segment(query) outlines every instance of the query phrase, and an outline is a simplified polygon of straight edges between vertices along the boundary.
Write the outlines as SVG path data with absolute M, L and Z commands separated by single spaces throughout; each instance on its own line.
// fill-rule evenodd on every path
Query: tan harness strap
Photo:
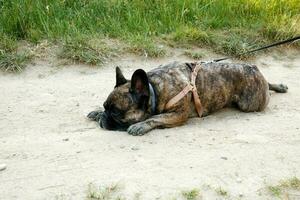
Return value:
M 199 96 L 197 92 L 196 83 L 195 85 L 197 74 L 201 66 L 199 63 L 198 65 L 196 65 L 192 73 L 191 74 L 191 82 L 179 93 L 174 97 L 166 104 L 165 109 L 169 109 L 170 108 L 185 96 L 192 90 L 195 107 L 199 117 L 201 117 L 203 112 L 201 102 Z

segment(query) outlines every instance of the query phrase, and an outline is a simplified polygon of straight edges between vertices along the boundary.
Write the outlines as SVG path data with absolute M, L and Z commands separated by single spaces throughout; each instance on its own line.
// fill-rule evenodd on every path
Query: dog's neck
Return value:
M 151 83 L 149 83 L 150 97 L 151 114 L 151 115 L 155 114 L 156 110 L 156 102 L 157 104 L 155 92 Z

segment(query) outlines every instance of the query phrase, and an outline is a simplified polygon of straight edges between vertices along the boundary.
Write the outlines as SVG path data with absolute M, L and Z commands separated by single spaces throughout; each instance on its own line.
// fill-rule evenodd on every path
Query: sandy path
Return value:
M 215 193 L 214 188 L 221 187 L 229 193 L 228 199 L 273 199 L 262 189 L 269 184 L 276 184 L 278 180 L 300 175 L 300 56 L 292 52 L 293 56 L 264 56 L 255 61 L 270 82 L 284 82 L 290 87 L 288 94 L 273 94 L 268 108 L 262 113 L 243 113 L 229 108 L 202 119 L 192 119 L 184 126 L 172 129 L 156 130 L 143 137 L 133 137 L 124 132 L 114 132 L 102 130 L 93 122 L 86 120 L 85 115 L 90 111 L 100 106 L 114 86 L 114 66 L 118 63 L 129 78 L 134 69 L 141 67 L 148 70 L 160 64 L 164 64 L 172 60 L 188 60 L 187 58 L 175 56 L 159 60 L 146 60 L 129 57 L 113 62 L 102 68 L 93 68 L 81 66 L 73 66 L 58 68 L 47 62 L 41 60 L 34 66 L 29 67 L 20 75 L 0 74 L 0 163 L 7 164 L 7 169 L 0 172 L 0 199 L 84 199 L 88 184 L 107 185 L 118 183 L 123 189 L 124 196 L 130 199 L 137 193 L 141 193 L 141 199 L 169 199 L 179 194 L 183 190 L 199 188 L 204 199 L 223 199 Z

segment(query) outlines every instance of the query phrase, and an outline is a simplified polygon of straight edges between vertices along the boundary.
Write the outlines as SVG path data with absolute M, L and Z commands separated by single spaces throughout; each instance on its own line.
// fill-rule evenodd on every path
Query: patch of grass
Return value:
M 297 177 L 293 177 L 293 178 L 286 180 L 281 181 L 279 186 L 285 188 L 293 189 L 296 190 L 300 190 L 300 181 Z
M 17 45 L 16 40 L 2 33 L 0 33 L 0 53 L 11 52 L 16 50 L 17 49 Z
M 292 189 L 299 190 L 300 190 L 300 181 L 297 177 L 293 177 L 291 180 L 290 178 L 289 185 Z
M 19 53 L 15 52 L 11 52 L 9 53 L 0 53 L 0 69 L 7 72 L 21 72 L 26 66 L 31 59 L 33 57 L 27 52 Z
M 199 52 L 195 51 L 195 52 L 190 50 L 186 50 L 184 53 L 184 55 L 185 55 L 191 58 L 196 59 L 200 59 L 204 57 L 205 55 L 205 53 L 201 52 Z
M 267 1 L 257 0 L 166 0 L 140 0 L 136 1 L 120 0 L 69 0 L 65 1 L 59 0 L 44 1 L 36 0 L 12 0 L 8 1 L 0 0 L 0 32 L 17 40 L 23 39 L 35 42 L 45 39 L 61 39 L 74 35 L 84 35 L 91 38 L 96 34 L 100 34 L 110 38 L 118 39 L 124 42 L 128 42 L 134 52 L 153 57 L 164 55 L 164 51 L 157 47 L 154 42 L 147 42 L 163 38 L 175 42 L 175 44 L 188 43 L 189 45 L 208 46 L 220 53 L 231 55 L 236 55 L 252 47 L 253 44 L 259 45 L 300 35 L 300 18 L 299 14 L 300 6 L 299 0 L 271 0 Z M 95 58 L 98 54 L 90 46 L 86 49 L 87 53 L 83 53 L 81 48 L 71 42 L 67 42 L 66 47 L 78 49 L 74 53 L 79 55 L 70 57 L 80 61 L 85 60 L 92 63 L 101 61 Z M 299 42 L 294 42 L 294 46 L 300 47 Z M 140 42 L 133 39 L 143 37 Z
M 268 186 L 267 188 L 271 195 L 275 196 L 276 197 L 281 198 L 283 194 L 284 193 L 288 191 L 286 190 L 296 190 L 300 191 L 300 180 L 296 177 L 294 177 L 289 179 L 280 181 L 281 182 L 277 185 L 272 186 Z
M 187 200 L 196 200 L 200 197 L 200 193 L 199 190 L 195 189 L 188 191 L 183 191 L 182 193 L 183 197 Z
M 0 35 L 0 70 L 8 72 L 19 72 L 23 70 L 27 63 L 31 60 L 32 56 L 28 51 L 20 52 L 17 51 L 17 44 L 15 40 L 5 35 L 1 34 Z
M 106 187 L 97 187 L 93 184 L 91 182 L 88 186 L 87 195 L 87 200 L 125 200 L 127 199 L 119 194 L 123 193 L 118 185 L 113 185 Z M 182 197 L 180 197 L 179 196 L 180 200 L 183 196 L 184 199 L 189 200 L 195 200 L 202 199 L 202 198 L 198 189 L 194 189 L 190 190 L 184 191 L 181 192 Z M 137 200 L 142 199 L 141 197 L 142 193 L 136 193 L 133 197 L 132 199 Z M 177 195 L 176 193 L 176 197 L 170 198 L 167 199 L 177 199 Z M 158 198 L 153 198 L 156 199 L 160 199 L 160 197 L 156 197 Z
M 90 200 L 123 200 L 123 198 L 117 195 L 118 189 L 119 189 L 117 185 L 113 185 L 108 187 L 97 187 L 92 184 L 89 184 L 87 194 L 87 199 Z
M 244 56 L 239 56 L 242 54 L 246 52 L 255 48 L 260 47 L 270 42 L 266 40 L 255 33 L 251 31 L 246 32 L 243 30 L 238 29 L 234 29 L 229 32 L 227 31 L 223 31 L 214 35 L 215 39 L 214 38 L 215 43 L 214 45 L 217 52 L 224 54 L 227 54 L 232 56 L 236 56 L 240 58 L 245 58 L 245 56 Z M 250 56 L 249 54 L 246 56 Z
M 219 195 L 223 196 L 227 196 L 228 194 L 228 192 L 222 188 L 220 187 L 216 189 L 216 193 Z
M 209 34 L 209 32 L 203 31 L 198 28 L 192 27 L 180 27 L 171 35 L 171 39 L 179 43 L 187 43 L 201 46 L 202 44 L 207 45 L 212 43 L 211 38 L 211 37 Z
M 192 44 L 200 47 L 204 47 L 213 49 L 217 53 L 225 54 L 233 56 L 240 58 L 245 58 L 245 56 L 239 56 L 248 51 L 257 47 L 261 47 L 271 41 L 264 38 L 260 35 L 250 30 L 246 31 L 242 29 L 236 28 L 232 28 L 230 31 L 226 30 L 206 30 L 205 32 L 197 29 L 187 29 L 179 34 L 175 35 L 172 39 L 178 43 L 182 45 L 186 46 L 186 44 Z
M 117 50 L 112 47 L 114 46 L 106 44 L 103 40 L 97 39 L 93 39 L 85 37 L 80 36 L 76 36 L 74 37 L 67 37 L 64 42 L 63 45 L 62 51 L 59 53 L 59 57 L 62 58 L 71 60 L 75 62 L 84 63 L 92 65 L 99 65 L 103 64 L 108 61 L 111 57 L 116 56 L 116 54 Z
M 130 37 L 132 38 L 128 39 L 129 47 L 126 49 L 130 52 L 137 54 L 142 56 L 155 58 L 164 56 L 166 53 L 166 51 L 162 45 L 158 45 L 152 40 L 146 37 L 138 36 L 134 37 Z
M 282 188 L 279 186 L 268 186 L 268 190 L 273 196 L 280 197 L 282 193 Z

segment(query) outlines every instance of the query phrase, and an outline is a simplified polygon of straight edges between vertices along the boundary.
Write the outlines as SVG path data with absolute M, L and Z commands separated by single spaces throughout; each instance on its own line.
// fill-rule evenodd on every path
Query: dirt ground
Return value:
M 149 70 L 161 64 L 176 60 L 187 61 L 192 60 L 176 53 L 162 59 L 150 59 L 132 56 L 124 56 L 101 67 L 92 67 L 76 65 L 58 67 L 56 61 L 38 60 L 19 74 L 10 74 L 0 73 L 0 164 L 6 164 L 7 168 L 0 172 L 0 199 L 85 199 L 89 182 L 99 186 L 120 185 L 122 196 L 128 199 L 138 198 L 148 200 L 159 199 L 170 199 L 179 197 L 182 191 L 198 188 L 203 199 L 239 199 L 256 200 L 275 199 L 266 190 L 266 186 L 276 184 L 280 180 L 300 175 L 300 53 L 289 50 L 285 52 L 266 54 L 251 62 L 256 64 L 270 82 L 287 84 L 290 91 L 286 94 L 272 93 L 269 105 L 263 113 L 243 113 L 233 109 L 225 109 L 207 117 L 190 119 L 186 125 L 176 128 L 152 131 L 147 135 L 140 137 L 131 136 L 124 132 L 105 131 L 94 122 L 88 121 L 85 117 L 88 112 L 100 107 L 115 84 L 115 73 L 114 66 L 120 65 L 128 79 L 136 68 L 143 68 Z M 218 187 L 227 192 L 225 197 L 216 193 Z M 291 199 L 300 199 L 300 193 L 289 194 Z

